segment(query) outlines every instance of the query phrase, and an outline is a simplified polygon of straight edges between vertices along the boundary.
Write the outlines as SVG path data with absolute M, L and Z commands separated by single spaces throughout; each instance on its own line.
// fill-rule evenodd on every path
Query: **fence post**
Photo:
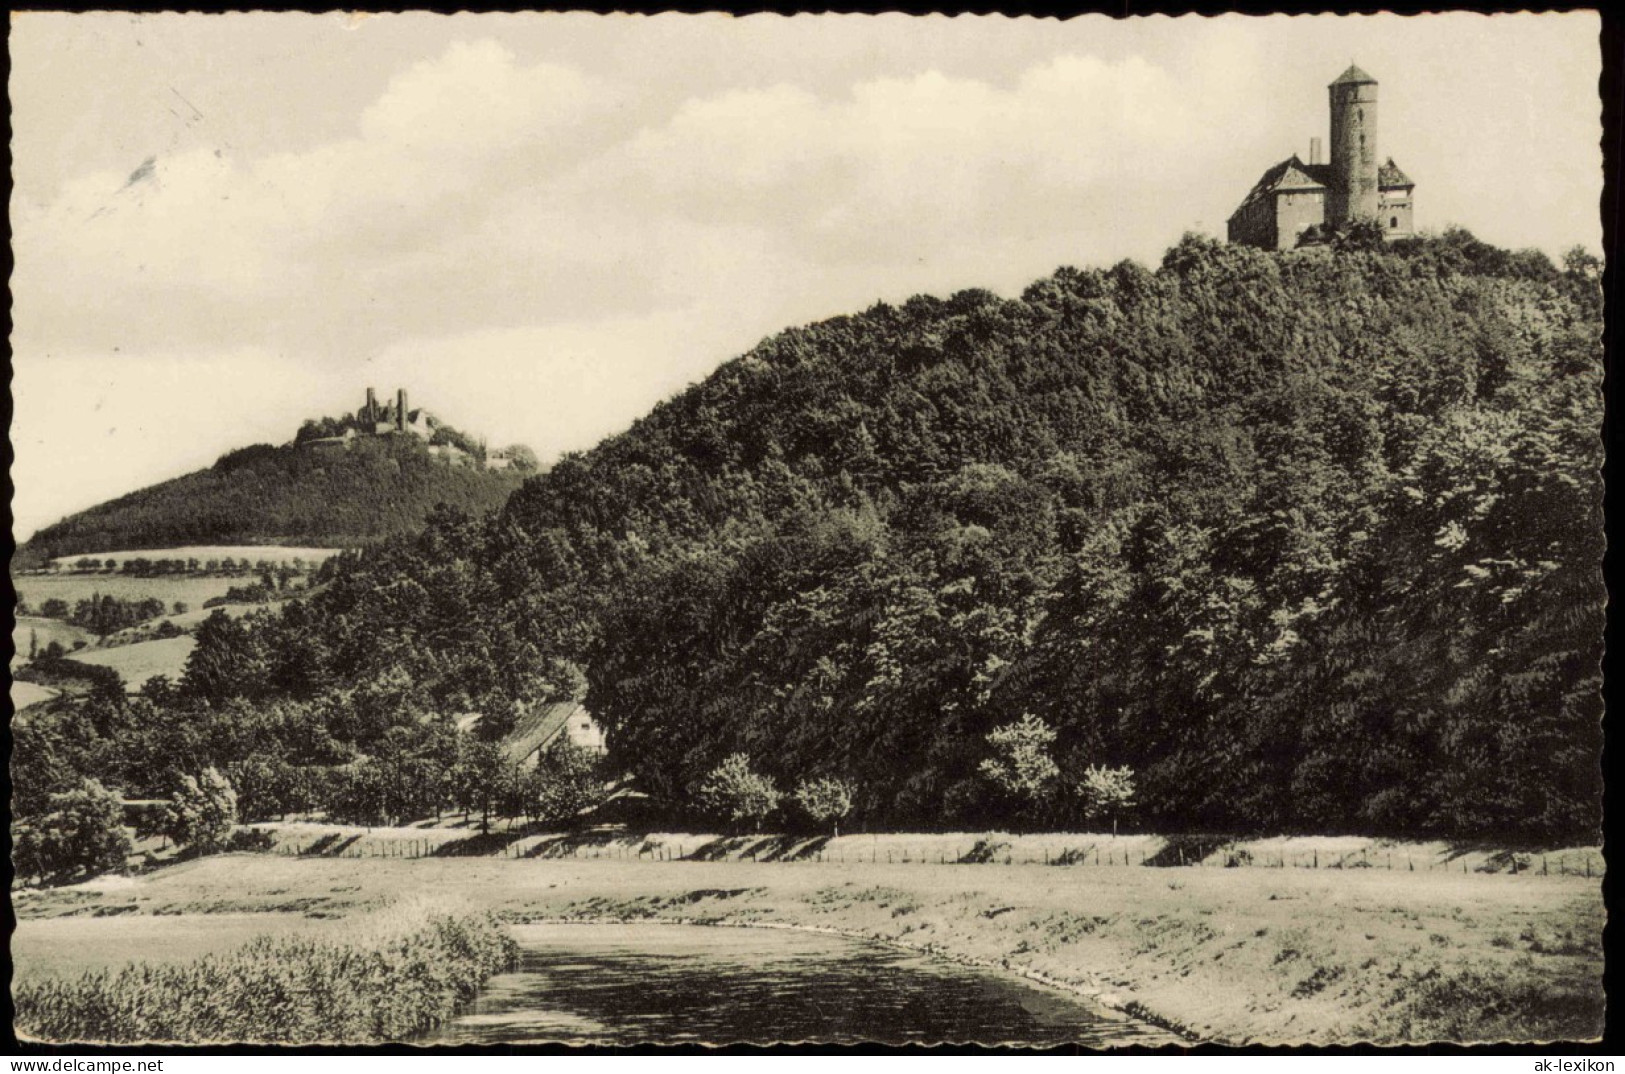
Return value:
M 1588 880 L 1591 876 L 1591 868 L 1589 855 L 1587 855 L 1584 860 L 1585 864 L 1585 875 Z
M 1318 848 L 1316 848 L 1313 853 L 1313 868 L 1318 869 Z
M 1543 853 L 1542 860 L 1542 875 L 1544 876 L 1549 875 L 1547 859 Z

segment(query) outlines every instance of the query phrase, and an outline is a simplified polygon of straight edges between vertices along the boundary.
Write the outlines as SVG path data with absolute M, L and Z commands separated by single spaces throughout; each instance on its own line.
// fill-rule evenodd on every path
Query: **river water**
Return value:
M 565 925 L 518 925 L 512 930 L 524 949 L 519 971 L 494 977 L 469 1009 L 434 1035 L 436 1043 L 501 1043 L 567 1041 L 601 1044 L 818 1042 L 1080 1044 L 1098 1047 L 1177 1042 L 1172 1035 L 1065 993 L 1010 975 L 963 967 L 861 941 L 795 931 L 654 925 Z

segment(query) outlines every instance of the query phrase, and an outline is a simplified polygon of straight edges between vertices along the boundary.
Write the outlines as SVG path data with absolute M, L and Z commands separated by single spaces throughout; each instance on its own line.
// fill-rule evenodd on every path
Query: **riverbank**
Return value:
M 131 951 L 139 946 L 138 917 L 265 913 L 268 928 L 287 916 L 341 918 L 366 912 L 412 889 L 454 894 L 512 921 L 657 921 L 825 929 L 1009 970 L 1088 995 L 1199 1039 L 1236 1043 L 1577 1039 L 1600 1033 L 1603 910 L 1597 881 L 1578 876 L 1377 869 L 996 867 L 929 863 L 692 861 L 606 858 L 295 858 L 240 854 L 187 862 L 131 881 L 18 894 L 15 954 L 22 974 L 53 960 L 53 946 L 32 923 L 72 915 L 91 929 L 114 915 Z

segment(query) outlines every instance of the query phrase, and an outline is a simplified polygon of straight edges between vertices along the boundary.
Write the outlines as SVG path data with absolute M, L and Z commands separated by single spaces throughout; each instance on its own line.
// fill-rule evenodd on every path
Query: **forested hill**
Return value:
M 278 543 L 341 547 L 420 530 L 435 504 L 444 503 L 479 513 L 498 507 L 523 480 L 518 474 L 449 466 L 430 457 L 424 446 L 411 437 L 362 437 L 347 451 L 322 452 L 299 446 L 256 445 L 229 452 L 209 468 L 146 488 L 70 516 L 37 532 L 26 547 L 27 554 L 45 557 L 124 549 L 156 549 L 196 544 L 247 544 Z
M 1138 822 L 1172 830 L 1342 830 L 1508 836 L 1594 835 L 1599 797 L 1601 302 L 1597 262 L 1577 252 L 1559 269 L 1538 253 L 1509 254 L 1457 232 L 1433 239 L 1274 253 L 1187 237 L 1155 268 L 1063 269 L 1008 301 L 980 291 L 883 306 L 775 336 L 609 441 L 532 479 L 490 520 L 440 513 L 423 533 L 347 559 L 320 596 L 249 634 L 202 640 L 176 705 L 290 705 L 368 748 L 413 712 L 502 711 L 506 699 L 570 688 L 571 664 L 586 675 L 589 708 L 609 727 L 613 762 L 681 811 L 706 773 L 735 752 L 782 788 L 825 775 L 854 783 L 857 816 L 870 824 L 981 826 L 1012 822 L 1081 825 L 1078 779 L 1093 763 L 1133 769 Z M 1030 795 L 988 778 L 992 731 L 1028 717 Z

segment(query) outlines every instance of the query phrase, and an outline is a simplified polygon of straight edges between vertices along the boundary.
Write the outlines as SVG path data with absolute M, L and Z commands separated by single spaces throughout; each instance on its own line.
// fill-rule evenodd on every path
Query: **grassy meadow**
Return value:
M 187 634 L 171 638 L 153 640 L 105 648 L 87 649 L 74 654 L 74 659 L 82 663 L 111 668 L 119 673 L 129 690 L 134 691 L 154 675 L 165 675 L 173 679 L 178 678 L 184 669 L 187 659 L 196 645 L 195 639 Z
M 10 698 L 15 713 L 29 706 L 42 703 L 58 695 L 57 691 L 37 684 L 12 680 L 10 688 Z
M 78 967 L 104 957 L 109 965 L 142 953 L 144 922 L 155 950 L 183 923 L 226 914 L 229 934 L 247 914 L 263 920 L 268 931 L 304 929 L 309 921 L 360 921 L 406 892 L 431 891 L 515 922 L 550 920 L 657 921 L 824 929 L 919 949 L 953 960 L 1018 973 L 1073 990 L 1203 1040 L 1315 1042 L 1586 1038 L 1600 1033 L 1603 910 L 1597 879 L 1526 872 L 1250 867 L 1107 867 L 822 860 L 663 860 L 650 853 L 547 856 L 469 856 L 450 831 L 444 852 L 426 858 L 228 855 L 162 868 L 130 882 L 18 893 L 16 945 L 25 966 L 64 960 Z M 63 917 L 98 930 L 106 919 L 116 943 L 75 943 Z M 428 840 L 421 830 L 395 838 Z M 347 852 L 341 839 L 326 850 Z
M 31 641 L 42 650 L 54 640 L 66 650 L 71 650 L 76 642 L 92 643 L 92 637 L 79 627 L 57 620 L 31 616 L 17 616 L 14 621 L 13 632 L 13 665 L 27 662 Z
M 200 609 L 204 601 L 225 595 L 229 587 L 246 585 L 252 578 L 240 577 L 176 575 L 144 578 L 118 574 L 37 574 L 13 578 L 13 584 L 19 595 L 35 608 L 52 598 L 64 600 L 71 606 L 95 594 L 108 595 L 125 600 L 158 599 L 169 609 L 178 601 L 186 603 L 190 609 Z

